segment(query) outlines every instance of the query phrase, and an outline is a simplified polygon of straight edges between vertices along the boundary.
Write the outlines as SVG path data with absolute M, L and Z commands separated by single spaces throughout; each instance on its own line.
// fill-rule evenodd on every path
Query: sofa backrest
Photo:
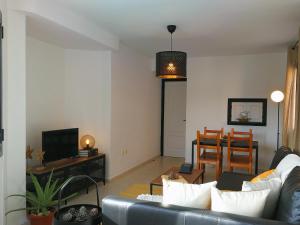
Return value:
M 290 154 L 294 154 L 290 148 L 283 146 L 281 146 L 276 152 L 272 160 L 270 167 L 270 169 L 275 169 L 280 162 L 286 155 Z
M 195 209 L 171 205 L 164 205 L 159 203 L 142 201 L 133 199 L 129 199 L 113 196 L 108 196 L 103 199 L 102 204 L 102 211 L 103 225 L 184 225 L 206 224 L 217 225 L 288 225 L 287 223 L 283 222 L 258 218 L 237 215 L 225 213 L 215 212 L 208 210 Z

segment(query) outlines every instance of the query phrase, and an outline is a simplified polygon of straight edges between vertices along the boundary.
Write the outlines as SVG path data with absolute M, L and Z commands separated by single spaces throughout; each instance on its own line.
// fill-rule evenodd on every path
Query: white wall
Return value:
M 0 149 L 3 153 L 3 154 L 0 158 L 0 224 L 5 224 L 5 198 L 6 180 L 5 178 L 6 174 L 5 157 L 4 150 L 6 150 L 5 145 L 3 142 L 1 145 L 0 143 Z M 4 87 L 7 82 L 7 60 L 6 62 L 7 56 L 7 38 L 5 34 L 5 38 L 2 41 L 2 72 L 2 87 Z M 7 22 L 6 4 L 6 0 L 0 0 L 0 8 L 2 15 L 2 22 L 3 26 L 6 26 Z M 3 111 L 2 120 L 4 123 L 4 117 L 6 117 L 6 113 L 5 113 L 7 108 L 6 103 L 7 105 L 7 94 L 6 89 L 3 89 L 2 93 Z M 6 123 L 2 125 L 6 126 Z
M 0 0 L 0 8 L 3 13 L 4 25 L 3 64 L 3 119 L 5 134 L 5 139 L 3 145 L 4 154 L 0 161 L 0 224 L 24 224 L 26 221 L 25 211 L 15 212 L 4 218 L 4 211 L 21 207 L 25 207 L 25 200 L 21 198 L 12 198 L 4 202 L 4 198 L 8 195 L 17 193 L 25 195 L 26 187 L 25 173 L 26 169 L 25 160 L 26 136 L 26 100 L 28 99 L 26 95 L 26 17 L 23 10 L 32 9 L 28 11 L 33 14 L 39 13 L 46 14 L 50 17 L 47 6 L 42 7 L 37 1 L 30 1 L 24 4 L 24 1 Z M 117 48 L 118 42 L 117 38 L 107 33 L 103 32 L 84 19 L 79 18 L 70 14 L 66 15 L 59 6 L 54 7 L 59 10 L 53 11 L 52 18 L 58 23 L 70 26 L 74 28 L 86 27 L 78 30 L 86 30 L 82 34 L 96 35 L 96 41 L 108 45 L 113 49 Z M 33 79 L 40 79 L 47 73 L 53 72 L 55 77 L 58 72 L 56 67 L 50 68 L 39 59 L 38 62 L 44 65 L 44 74 L 40 74 L 39 78 L 37 73 L 33 73 Z M 32 81 L 29 86 L 34 84 L 36 93 L 45 95 L 36 86 L 35 80 Z M 22 7 L 15 11 L 10 7 L 14 7 L 16 2 L 25 7 Z M 53 81 L 51 85 L 56 79 L 49 78 L 48 81 Z M 73 17 L 80 23 L 74 23 Z M 69 18 L 68 23 L 66 24 L 66 16 Z M 39 104 L 41 99 L 36 99 Z M 52 93 L 55 99 L 56 93 Z M 32 66 L 33 61 L 28 64 Z M 39 65 L 37 65 L 37 72 L 39 69 Z M 43 53 L 48 56 L 47 52 Z M 33 111 L 37 112 L 34 107 Z M 50 91 L 48 87 L 46 91 Z M 31 95 L 34 91 L 29 93 Z
M 186 157 L 187 161 L 191 161 L 191 142 L 195 137 L 197 129 L 203 130 L 204 126 L 214 129 L 218 129 L 224 127 L 227 132 L 232 127 L 239 130 L 246 130 L 251 127 L 246 126 L 227 126 L 227 102 L 228 98 L 268 98 L 267 127 L 252 127 L 254 134 L 254 139 L 259 141 L 259 169 L 267 168 L 276 148 L 277 118 L 277 105 L 272 102 L 269 97 L 273 89 L 283 89 L 286 63 L 286 53 L 274 53 L 272 54 L 250 55 L 215 57 L 191 58 L 188 61 L 187 100 L 186 150 Z
M 26 61 L 27 66 L 26 71 L 26 96 L 27 100 L 26 117 L 26 130 L 27 137 L 26 141 L 33 149 L 37 149 L 41 148 L 42 143 L 42 131 L 47 130 L 59 129 L 64 127 L 64 106 L 65 98 L 64 94 L 65 78 L 65 70 L 64 49 L 47 43 L 36 40 L 27 36 L 27 44 Z
M 26 79 L 27 90 L 26 94 L 27 100 L 27 143 L 34 149 L 40 149 L 42 145 L 42 139 L 41 134 L 43 130 L 48 130 L 78 127 L 80 131 L 79 137 L 85 134 L 89 134 L 94 135 L 97 141 L 96 144 L 99 149 L 107 152 L 109 144 L 110 105 L 110 52 L 101 51 L 68 50 L 27 36 L 27 74 Z
M 65 86 L 64 88 L 65 94 L 64 117 L 65 127 L 78 127 L 80 132 L 80 137 L 86 134 L 94 135 L 96 142 L 96 146 L 103 152 L 109 154 L 110 139 L 110 56 L 110 52 L 106 51 L 101 52 L 77 50 L 65 50 L 65 65 L 66 69 Z
M 26 64 L 25 60 L 26 52 L 26 22 L 25 15 L 19 12 L 8 10 L 7 13 L 7 25 L 5 30 L 6 42 L 6 51 L 4 55 L 7 56 L 4 74 L 4 123 L 5 135 L 4 148 L 5 170 L 4 176 L 5 190 L 5 196 L 12 194 L 25 194 L 25 168 L 26 124 L 26 84 L 25 86 Z M 25 206 L 25 200 L 21 198 L 10 198 L 6 203 L 5 209 L 7 211 L 11 209 L 21 208 Z M 15 224 L 19 224 L 23 222 L 25 217 L 25 211 L 17 212 L 8 216 L 6 224 L 10 225 Z
M 119 51 L 114 52 L 104 51 L 69 50 L 45 43 L 29 37 L 27 43 L 28 47 L 27 60 L 28 67 L 27 72 L 27 143 L 36 149 L 41 148 L 41 134 L 43 130 L 78 127 L 80 131 L 79 137 L 87 133 L 96 137 L 96 147 L 107 154 L 108 178 L 116 176 L 139 164 L 159 155 L 160 119 L 160 82 L 151 71 L 150 59 L 122 45 Z M 127 154 L 120 154 L 123 149 L 127 149 Z
M 150 59 L 132 50 L 121 44 L 119 51 L 112 53 L 112 67 L 111 90 L 111 117 L 111 149 L 110 170 L 109 176 L 113 177 L 133 167 L 158 155 L 160 150 L 159 142 L 160 134 L 160 79 L 157 79 L 151 70 Z M 121 155 L 122 150 L 127 150 L 127 154 Z

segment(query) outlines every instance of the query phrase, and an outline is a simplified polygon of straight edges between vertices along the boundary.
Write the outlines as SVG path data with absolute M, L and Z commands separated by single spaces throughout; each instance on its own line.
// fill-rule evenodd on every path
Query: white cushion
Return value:
M 276 209 L 277 203 L 280 193 L 282 185 L 281 180 L 280 178 L 274 178 L 272 179 L 260 181 L 256 183 L 253 183 L 246 181 L 243 182 L 242 191 L 258 191 L 267 189 L 271 190 L 267 198 L 263 213 L 263 217 L 265 218 L 269 218 L 269 219 L 273 218 L 274 213 Z
M 217 183 L 216 181 L 208 183 L 202 184 L 190 184 L 175 182 L 169 180 L 163 179 L 163 204 L 169 204 L 182 206 L 203 209 L 209 209 L 211 201 L 211 187 L 215 187 Z
M 283 184 L 291 171 L 297 166 L 300 166 L 300 157 L 294 154 L 289 154 L 283 158 L 277 166 L 276 169 L 276 173 L 277 171 L 280 175 L 282 183 Z
M 211 188 L 211 195 L 212 205 L 211 210 L 214 211 L 229 213 L 247 216 L 254 217 L 261 217 L 263 212 L 266 200 L 270 190 L 254 191 L 241 191 L 237 192 L 229 191 L 221 191 L 216 188 Z

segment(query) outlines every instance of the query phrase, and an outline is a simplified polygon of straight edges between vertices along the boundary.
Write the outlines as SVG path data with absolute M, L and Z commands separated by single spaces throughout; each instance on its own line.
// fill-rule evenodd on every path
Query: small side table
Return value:
M 152 196 L 153 192 L 153 186 L 163 186 L 161 176 L 164 175 L 168 175 L 172 172 L 174 172 L 180 174 L 187 182 L 191 184 L 200 183 L 200 178 L 201 176 L 201 181 L 203 184 L 203 178 L 204 173 L 203 170 L 195 169 L 190 174 L 180 173 L 179 172 L 180 168 L 176 167 L 173 167 L 171 168 L 150 182 L 150 193 Z

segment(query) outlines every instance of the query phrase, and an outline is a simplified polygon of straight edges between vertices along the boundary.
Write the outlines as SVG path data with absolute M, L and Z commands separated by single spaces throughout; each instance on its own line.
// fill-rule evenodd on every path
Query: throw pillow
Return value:
M 286 156 L 281 160 L 281 161 L 276 168 L 276 172 L 278 172 L 281 178 L 282 183 L 284 183 L 286 179 L 290 173 L 296 166 L 300 166 L 300 157 L 294 154 L 290 154 Z
M 211 187 L 215 187 L 217 183 L 216 181 L 208 183 L 202 184 L 188 184 L 184 183 L 174 182 L 170 180 L 163 179 L 163 204 L 169 204 L 182 206 L 203 209 L 209 209 L 210 207 L 211 199 L 210 195 L 211 191 Z
M 238 192 L 226 191 L 226 192 L 218 190 L 217 188 L 212 188 L 211 193 L 212 206 L 211 209 L 213 211 L 229 213 L 247 216 L 254 217 L 262 217 L 263 212 L 267 197 L 270 191 L 271 190 L 253 191 L 236 191 Z
M 255 177 L 251 180 L 252 183 L 256 183 L 260 181 L 274 178 L 279 177 L 279 174 L 276 173 L 274 169 L 270 170 L 269 170 L 262 173 Z
M 267 198 L 263 213 L 263 217 L 266 218 L 271 219 L 274 217 L 274 213 L 276 209 L 277 203 L 280 193 L 282 185 L 281 180 L 280 178 L 272 178 L 274 179 L 260 181 L 256 183 L 254 183 L 246 181 L 243 182 L 242 191 L 258 191 L 268 189 L 270 189 L 270 192 Z

